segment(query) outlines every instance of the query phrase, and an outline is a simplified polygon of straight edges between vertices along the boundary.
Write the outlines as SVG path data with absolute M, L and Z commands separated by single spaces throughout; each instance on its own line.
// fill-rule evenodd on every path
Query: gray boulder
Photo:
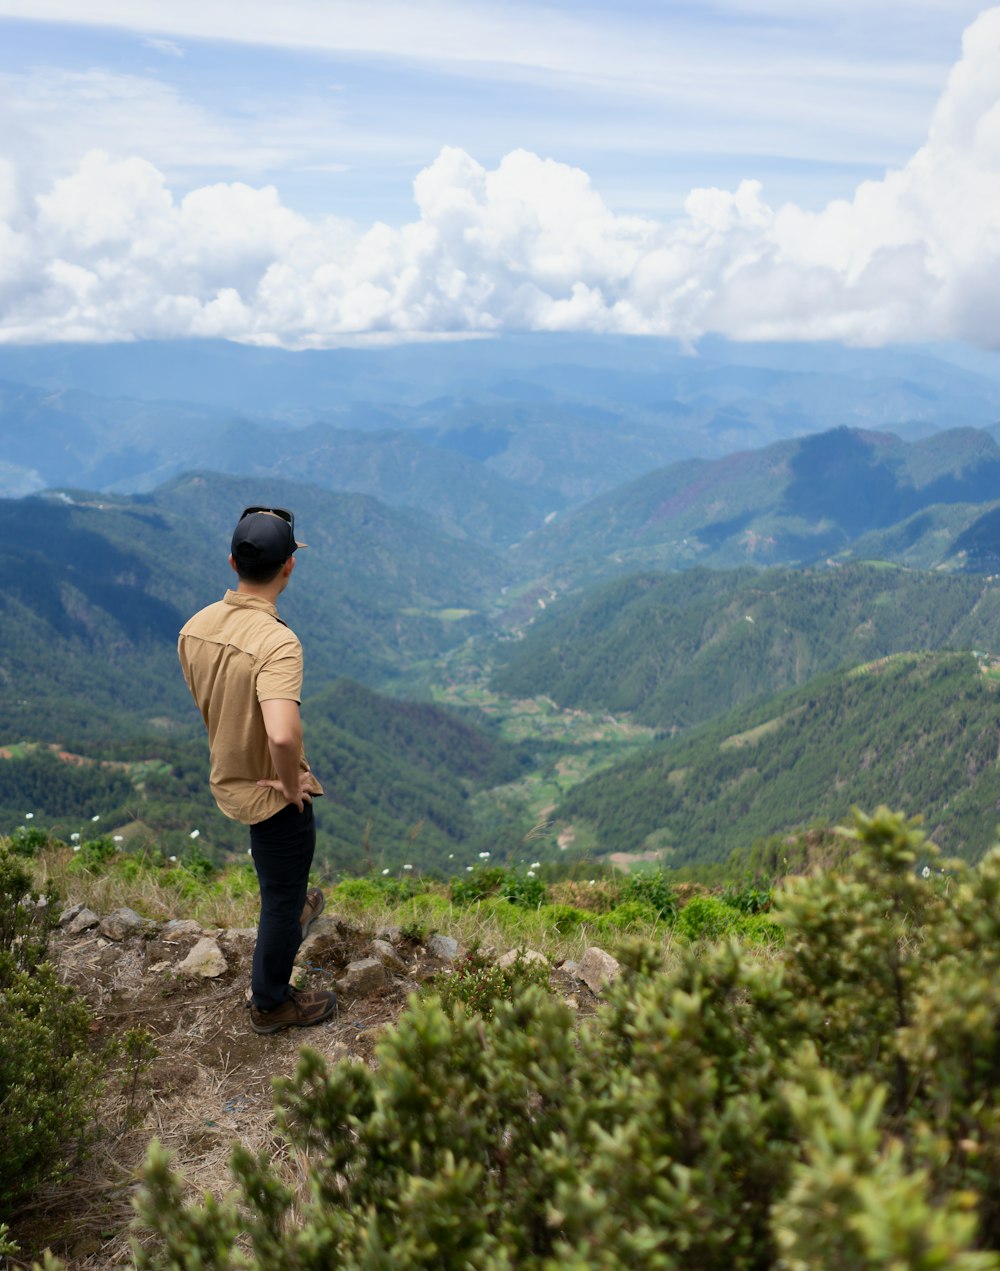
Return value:
M 497 965 L 502 969 L 507 969 L 515 965 L 519 959 L 524 965 L 536 963 L 549 967 L 548 959 L 538 951 L 530 949 L 512 949 L 499 958 Z
M 122 907 L 105 916 L 99 923 L 99 933 L 112 941 L 121 941 L 132 935 L 140 933 L 150 924 L 131 908 Z
M 376 938 L 371 943 L 370 948 L 372 956 L 378 959 L 387 970 L 405 973 L 406 967 L 393 946 L 389 941 Z
M 204 937 L 198 941 L 184 960 L 178 964 L 178 971 L 185 974 L 206 978 L 216 978 L 224 973 L 229 968 L 218 942 L 210 937 Z
M 100 916 L 85 906 L 80 908 L 74 917 L 67 924 L 65 929 L 69 935 L 78 935 L 97 926 L 100 922 Z
M 595 946 L 588 948 L 581 961 L 576 974 L 594 994 L 598 994 L 621 974 L 621 964 L 611 955 Z
M 386 984 L 386 971 L 381 961 L 374 957 L 370 957 L 353 961 L 348 965 L 344 974 L 336 983 L 337 991 L 354 996 L 365 996 L 380 990 Z
M 444 961 L 454 962 L 458 955 L 458 943 L 454 938 L 434 933 L 429 939 L 426 946 L 428 955 Z

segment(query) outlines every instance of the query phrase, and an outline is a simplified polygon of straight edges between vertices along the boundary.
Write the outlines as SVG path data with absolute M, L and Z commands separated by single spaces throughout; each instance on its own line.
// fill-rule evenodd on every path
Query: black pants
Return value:
M 316 838 L 313 806 L 306 802 L 301 814 L 292 803 L 270 818 L 249 827 L 252 856 L 259 883 L 261 900 L 258 933 L 253 959 L 252 979 L 253 1005 L 261 1010 L 274 1010 L 290 997 L 289 983 L 296 954 L 301 942 L 301 914 L 305 903 Z

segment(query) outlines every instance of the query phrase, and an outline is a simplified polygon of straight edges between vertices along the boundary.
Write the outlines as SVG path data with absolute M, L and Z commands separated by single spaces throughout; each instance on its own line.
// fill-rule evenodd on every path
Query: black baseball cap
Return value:
M 286 509 L 274 507 L 252 506 L 242 512 L 232 538 L 231 551 L 238 563 L 248 565 L 277 566 L 283 564 L 298 548 L 308 546 L 296 540 L 294 534 L 294 515 Z

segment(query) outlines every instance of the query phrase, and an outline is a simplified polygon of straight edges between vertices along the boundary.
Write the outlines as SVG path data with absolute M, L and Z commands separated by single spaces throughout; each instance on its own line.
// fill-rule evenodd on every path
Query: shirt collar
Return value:
M 243 608 L 258 609 L 270 614 L 278 621 L 282 622 L 275 605 L 262 597 L 239 592 L 229 589 L 222 598 L 224 603 Z

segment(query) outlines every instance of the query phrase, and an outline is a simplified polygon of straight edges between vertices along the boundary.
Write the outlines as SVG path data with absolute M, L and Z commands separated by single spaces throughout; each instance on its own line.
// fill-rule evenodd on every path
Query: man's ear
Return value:
M 296 560 L 294 555 L 287 559 L 283 567 L 285 577 L 289 578 L 295 566 Z
M 232 553 L 230 553 L 229 558 L 229 562 L 234 572 L 238 572 L 238 569 L 236 561 Z

